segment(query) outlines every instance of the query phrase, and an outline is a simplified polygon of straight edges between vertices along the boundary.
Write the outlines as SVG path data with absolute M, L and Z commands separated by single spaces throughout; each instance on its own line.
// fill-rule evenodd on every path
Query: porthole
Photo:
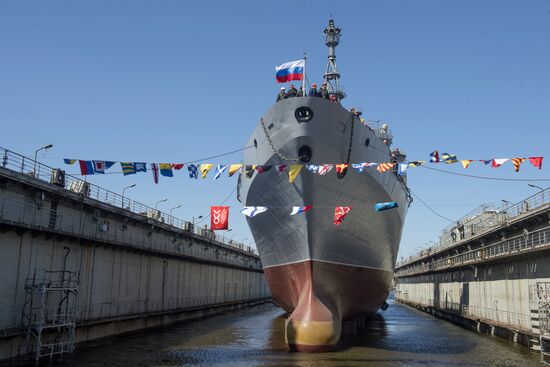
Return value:
M 298 155 L 301 162 L 305 163 L 310 161 L 312 157 L 312 151 L 310 147 L 306 145 L 302 146 L 301 146 L 298 151 Z
M 367 137 L 365 141 L 365 146 L 368 147 L 369 147 L 370 142 L 370 138 Z
M 253 142 L 254 142 L 254 147 L 257 148 L 258 146 L 257 140 L 255 138 Z
M 295 118 L 296 118 L 298 122 L 305 122 L 310 121 L 313 117 L 313 110 L 308 107 L 303 106 L 298 108 L 295 111 Z

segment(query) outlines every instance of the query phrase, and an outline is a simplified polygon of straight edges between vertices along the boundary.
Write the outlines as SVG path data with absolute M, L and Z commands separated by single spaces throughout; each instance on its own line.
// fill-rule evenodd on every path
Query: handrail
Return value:
M 424 272 L 479 262 L 501 256 L 542 247 L 550 246 L 550 225 L 538 230 L 525 234 L 515 236 L 509 239 L 504 240 L 476 249 L 471 250 L 435 261 L 424 263 L 397 271 L 396 276 L 402 276 L 416 274 Z
M 91 199 L 126 210 L 137 214 L 146 216 L 151 219 L 156 220 L 164 224 L 191 232 L 200 236 L 207 237 L 221 243 L 250 253 L 255 255 L 255 250 L 251 247 L 238 242 L 207 229 L 195 226 L 193 223 L 186 221 L 136 201 L 127 198 L 119 194 L 96 185 L 66 173 L 64 183 L 56 185 L 69 191 L 82 193 Z M 0 167 L 29 176 L 42 181 L 52 184 L 52 175 L 56 169 L 0 146 Z
M 547 204 L 550 204 L 550 187 L 524 199 L 517 203 L 502 210 L 495 210 L 494 214 L 474 224 L 473 225 L 473 230 L 476 236 L 483 234 L 522 215 L 532 212 Z M 397 263 L 397 267 L 401 267 L 422 257 L 429 253 L 431 255 L 441 252 L 450 247 L 459 243 L 459 241 L 447 244 L 446 240 L 450 232 L 448 229 L 456 229 L 456 223 L 442 230 L 445 232 L 439 238 L 439 244 L 433 246 L 422 250 L 415 254 Z M 472 216 L 478 215 L 484 212 L 483 208 L 490 211 L 495 207 L 488 204 L 483 204 L 458 220 L 457 223 L 465 224 L 473 219 Z M 465 222 L 465 218 L 471 218 Z

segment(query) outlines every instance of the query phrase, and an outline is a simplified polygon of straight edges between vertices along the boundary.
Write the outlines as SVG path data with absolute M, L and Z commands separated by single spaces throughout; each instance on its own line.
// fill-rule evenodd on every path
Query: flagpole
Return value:
M 306 85 L 306 66 L 307 54 L 305 51 L 303 54 L 304 64 L 303 81 L 302 79 L 303 91 L 303 97 L 305 97 L 307 96 Z

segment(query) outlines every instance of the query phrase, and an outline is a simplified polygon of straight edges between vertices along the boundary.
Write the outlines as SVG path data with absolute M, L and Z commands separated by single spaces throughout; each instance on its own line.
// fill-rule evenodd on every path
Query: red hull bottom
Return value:
M 274 301 L 291 315 L 286 322 L 286 340 L 290 350 L 309 352 L 321 352 L 334 350 L 341 336 L 342 320 L 363 314 L 375 313 L 386 300 L 391 284 L 392 272 L 380 270 L 313 260 L 307 260 L 298 263 L 269 267 L 264 269 L 267 281 L 272 293 Z

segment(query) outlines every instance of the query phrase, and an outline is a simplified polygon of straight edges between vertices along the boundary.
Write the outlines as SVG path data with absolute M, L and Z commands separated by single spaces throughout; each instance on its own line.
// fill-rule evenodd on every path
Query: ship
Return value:
M 406 182 L 406 176 L 392 169 L 387 172 L 380 172 L 374 168 L 367 168 L 361 173 L 351 169 L 351 164 L 362 162 L 403 162 L 407 156 L 391 149 L 393 136 L 387 124 L 367 124 L 356 109 L 345 109 L 341 103 L 346 94 L 340 89 L 335 50 L 340 40 L 341 30 L 331 18 L 324 32 L 329 54 L 324 80 L 328 87 L 330 98 L 308 97 L 288 98 L 273 104 L 259 120 L 247 143 L 243 155 L 244 163 L 252 163 L 265 167 L 298 164 L 314 166 L 324 164 L 349 164 L 348 169 L 338 172 L 334 170 L 323 176 L 304 170 L 290 183 L 288 174 L 278 174 L 276 169 L 261 174 L 252 170 L 239 176 L 237 196 L 244 205 L 269 207 L 264 213 L 246 218 L 260 256 L 268 285 L 275 303 L 286 311 L 285 337 L 290 350 L 309 352 L 331 351 L 336 348 L 341 337 L 343 321 L 374 314 L 381 308 L 386 308 L 406 212 L 412 200 Z M 349 206 L 353 208 L 338 227 L 332 222 L 335 206 Z M 382 202 L 396 202 L 397 208 L 380 212 L 374 211 L 374 204 Z M 311 206 L 310 210 L 297 215 L 289 215 L 289 208 Z

